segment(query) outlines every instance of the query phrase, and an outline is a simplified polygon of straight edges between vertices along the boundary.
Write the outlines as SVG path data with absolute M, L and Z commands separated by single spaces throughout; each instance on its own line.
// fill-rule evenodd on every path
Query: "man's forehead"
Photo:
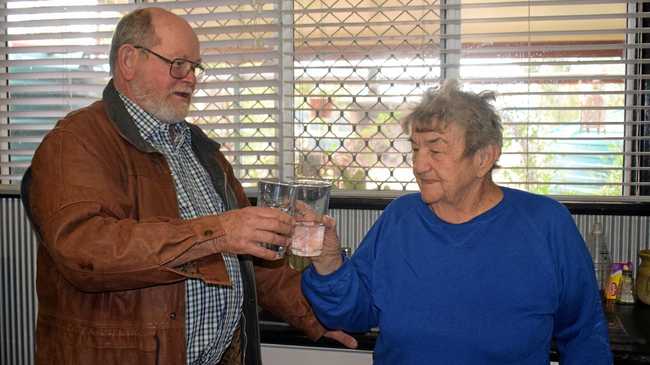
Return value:
M 154 30 L 158 41 L 157 47 L 174 57 L 186 58 L 194 61 L 200 57 L 200 43 L 196 34 L 188 23 L 181 17 L 166 11 L 155 12 L 152 21 Z

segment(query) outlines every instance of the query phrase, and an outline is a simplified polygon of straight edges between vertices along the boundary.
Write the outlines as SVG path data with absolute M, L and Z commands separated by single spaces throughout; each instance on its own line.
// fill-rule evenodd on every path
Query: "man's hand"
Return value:
M 353 337 L 342 331 L 338 330 L 336 331 L 327 331 L 323 336 L 334 340 L 342 344 L 348 348 L 355 349 L 358 345 L 357 340 Z
M 226 234 L 217 240 L 217 244 L 222 252 L 227 252 L 235 254 L 249 254 L 263 259 L 274 260 L 280 258 L 277 253 L 260 245 L 266 243 L 282 246 L 287 246 L 290 242 L 294 221 L 292 217 L 278 209 L 262 207 L 247 207 L 242 209 L 227 211 L 219 218 Z
M 323 245 L 321 255 L 316 257 L 312 257 L 311 260 L 317 272 L 322 275 L 327 275 L 337 270 L 343 263 L 341 256 L 340 242 L 339 241 L 336 230 L 336 221 L 331 216 L 323 216 L 321 221 L 326 226 Z

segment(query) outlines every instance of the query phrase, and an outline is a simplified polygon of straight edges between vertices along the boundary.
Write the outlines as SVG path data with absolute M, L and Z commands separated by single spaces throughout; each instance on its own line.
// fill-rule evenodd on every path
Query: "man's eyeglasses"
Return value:
M 194 72 L 195 77 L 198 79 L 200 75 L 204 72 L 204 67 L 199 63 L 191 61 L 186 59 L 180 58 L 176 58 L 171 60 L 155 52 L 148 48 L 142 46 L 134 45 L 133 47 L 152 54 L 165 62 L 170 64 L 169 72 L 170 76 L 176 79 L 184 79 L 188 75 L 190 71 Z

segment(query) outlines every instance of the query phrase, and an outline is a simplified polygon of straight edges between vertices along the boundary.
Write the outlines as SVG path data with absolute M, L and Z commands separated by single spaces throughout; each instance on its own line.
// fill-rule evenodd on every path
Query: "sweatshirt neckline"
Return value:
M 511 193 L 510 189 L 499 186 L 499 189 L 502 191 L 503 195 L 502 199 L 493 207 L 471 219 L 468 221 L 461 223 L 450 223 L 440 218 L 421 198 L 421 194 L 418 194 L 420 198 L 419 201 L 420 209 L 428 212 L 433 223 L 454 227 L 462 227 L 481 223 L 492 220 L 499 215 L 506 207 L 510 199 Z

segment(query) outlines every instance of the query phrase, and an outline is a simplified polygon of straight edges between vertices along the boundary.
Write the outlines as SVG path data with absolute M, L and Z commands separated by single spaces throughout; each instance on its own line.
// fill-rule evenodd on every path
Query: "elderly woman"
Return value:
M 453 80 L 437 90 L 428 91 L 421 102 L 402 123 L 412 142 L 413 169 L 420 192 L 400 197 L 390 204 L 368 233 L 352 258 L 348 260 L 340 255 L 333 219 L 324 217 L 327 228 L 324 251 L 303 274 L 302 288 L 320 320 L 328 327 L 356 332 L 378 327 L 380 331 L 374 354 L 374 364 L 548 364 L 551 341 L 555 339 L 563 364 L 612 364 L 607 329 L 590 255 L 567 209 L 550 198 L 496 185 L 492 180 L 491 173 L 501 153 L 502 133 L 499 117 L 489 101 L 495 98 L 492 93 L 477 94 L 461 91 Z

